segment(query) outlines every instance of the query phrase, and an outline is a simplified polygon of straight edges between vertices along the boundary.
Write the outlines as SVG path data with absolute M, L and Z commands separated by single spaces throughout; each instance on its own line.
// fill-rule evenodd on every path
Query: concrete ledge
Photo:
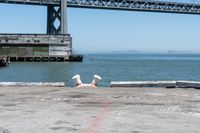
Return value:
M 200 82 L 196 81 L 177 81 L 176 84 L 177 87 L 182 88 L 200 88 Z
M 44 86 L 59 87 L 64 87 L 65 85 L 65 83 L 63 82 L 0 82 L 0 86 Z
M 110 83 L 111 85 L 111 87 L 162 87 L 171 88 L 175 88 L 176 86 L 176 81 L 125 81 L 121 82 L 123 81 L 116 82 L 118 81 L 115 81 Z

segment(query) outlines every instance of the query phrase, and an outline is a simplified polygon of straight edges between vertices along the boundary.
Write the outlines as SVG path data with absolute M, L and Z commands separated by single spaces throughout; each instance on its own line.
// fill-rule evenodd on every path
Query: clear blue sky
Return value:
M 153 13 L 129 11 L 116 11 L 106 10 L 84 9 L 68 8 L 67 12 L 68 16 L 68 30 L 73 38 L 73 47 L 75 51 L 80 52 L 90 52 L 113 51 L 124 51 L 128 50 L 147 51 L 191 51 L 200 52 L 200 15 L 169 14 L 165 13 Z M 42 6 L 26 6 L 22 5 L 0 4 L 0 33 L 46 33 L 46 8 Z

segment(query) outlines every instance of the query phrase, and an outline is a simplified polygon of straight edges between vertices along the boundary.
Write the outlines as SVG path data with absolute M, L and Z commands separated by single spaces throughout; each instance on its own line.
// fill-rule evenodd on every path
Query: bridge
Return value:
M 29 34 L 25 35 L 11 34 L 0 34 L 0 48 L 4 46 L 27 46 L 25 47 L 32 46 L 46 46 L 49 50 L 47 54 L 49 56 L 56 56 L 54 55 L 63 56 L 67 56 L 72 55 L 72 40 L 67 30 L 67 18 L 66 9 L 67 7 L 78 8 L 104 9 L 113 10 L 141 11 L 148 12 L 176 13 L 183 14 L 187 14 L 200 15 L 200 4 L 191 3 L 173 2 L 160 1 L 148 0 L 0 0 L 0 3 L 20 4 L 33 5 L 43 6 L 47 6 L 47 30 L 46 35 L 42 35 Z M 55 26 L 55 20 L 59 20 L 59 26 Z M 3 49 L 0 53 L 7 54 Z M 10 55 L 17 52 L 10 51 Z M 33 49 L 31 55 L 33 55 L 34 51 Z M 15 38 L 13 42 L 13 37 Z M 17 53 L 20 55 L 22 54 Z M 26 54 L 27 56 L 27 51 Z

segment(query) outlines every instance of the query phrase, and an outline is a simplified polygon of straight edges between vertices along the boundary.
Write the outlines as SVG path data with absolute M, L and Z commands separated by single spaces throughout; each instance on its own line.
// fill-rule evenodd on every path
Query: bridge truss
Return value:
M 154 0 L 68 0 L 67 3 L 68 7 L 88 8 L 106 9 L 119 10 L 141 11 L 154 12 L 160 12 L 175 13 L 194 14 L 200 14 L 200 4 L 179 3 L 175 2 L 154 1 L 152 1 Z
M 156 1 L 152 0 L 60 0 L 62 1 L 58 0 L 0 0 L 1 3 L 5 3 L 22 4 L 41 5 L 46 6 L 59 6 L 61 2 L 64 1 L 67 4 L 64 4 L 68 7 L 81 8 L 89 8 L 102 9 L 121 10 L 139 11 L 156 12 L 178 13 L 191 14 L 200 14 L 200 4 L 185 3 L 175 2 Z

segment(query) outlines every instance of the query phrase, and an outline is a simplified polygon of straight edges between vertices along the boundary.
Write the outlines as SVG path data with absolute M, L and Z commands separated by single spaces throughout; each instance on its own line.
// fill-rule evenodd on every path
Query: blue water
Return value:
M 119 81 L 142 80 L 191 80 L 200 81 L 200 54 L 90 54 L 84 56 L 84 61 L 81 63 L 71 63 L 67 62 L 57 63 L 50 62 L 48 63 L 44 62 L 22 63 L 11 63 L 9 67 L 0 68 L 0 81 L 10 81 L 33 82 L 53 82 L 51 81 L 66 82 L 66 86 L 72 86 L 73 82 L 71 79 L 74 74 L 80 74 L 83 82 L 87 83 L 91 82 L 93 74 L 99 74 L 103 79 L 100 84 L 102 86 L 109 86 L 110 81 Z

